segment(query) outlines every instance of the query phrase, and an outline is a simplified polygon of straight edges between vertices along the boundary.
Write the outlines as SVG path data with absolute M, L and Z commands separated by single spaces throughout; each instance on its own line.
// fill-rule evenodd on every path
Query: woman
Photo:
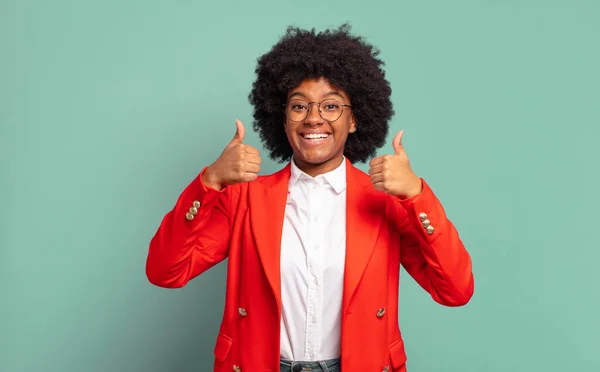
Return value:
M 400 264 L 440 305 L 455 306 L 466 305 L 474 291 L 470 257 L 443 208 L 426 182 L 414 173 L 401 143 L 402 131 L 393 138 L 393 154 L 373 158 L 378 148 L 384 145 L 393 111 L 390 99 L 391 91 L 375 49 L 361 38 L 351 34 L 347 26 L 319 33 L 292 28 L 273 48 L 258 60 L 257 77 L 249 97 L 254 107 L 254 126 L 273 159 L 288 162 L 284 168 L 273 174 L 259 177 L 261 158 L 258 150 L 243 143 L 246 129 L 238 119 L 236 134 L 216 161 L 203 169 L 182 193 L 172 211 L 167 214 L 151 242 L 147 262 L 147 277 L 157 286 L 176 289 L 228 257 L 227 284 L 225 309 L 214 351 L 214 371 L 327 371 L 332 372 L 407 371 L 404 344 L 398 325 L 398 293 Z M 352 165 L 370 160 L 368 175 Z

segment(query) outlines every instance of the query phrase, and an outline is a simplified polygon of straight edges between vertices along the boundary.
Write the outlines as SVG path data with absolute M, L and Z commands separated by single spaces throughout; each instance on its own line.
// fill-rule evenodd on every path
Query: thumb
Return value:
M 237 129 L 235 134 L 231 142 L 232 143 L 242 143 L 244 139 L 245 133 L 245 129 L 243 123 L 238 119 L 236 119 L 236 125 Z
M 399 154 L 404 151 L 403 148 L 402 142 L 403 130 L 400 130 L 395 136 L 392 142 L 393 147 L 396 155 Z

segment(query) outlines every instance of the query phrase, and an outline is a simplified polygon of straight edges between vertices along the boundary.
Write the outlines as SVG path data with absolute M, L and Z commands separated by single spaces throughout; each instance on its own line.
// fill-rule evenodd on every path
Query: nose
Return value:
M 310 105 L 308 114 L 305 120 L 306 123 L 312 125 L 316 125 L 321 124 L 323 123 L 323 119 L 320 114 L 319 109 L 319 104 L 317 103 L 311 103 Z

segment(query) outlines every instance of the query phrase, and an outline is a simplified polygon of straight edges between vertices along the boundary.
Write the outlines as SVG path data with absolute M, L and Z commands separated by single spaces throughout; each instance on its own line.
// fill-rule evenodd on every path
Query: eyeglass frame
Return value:
M 338 120 L 343 115 L 344 111 L 343 107 L 347 107 L 352 108 L 352 105 L 345 104 L 333 98 L 328 98 L 318 102 L 314 101 L 308 102 L 301 99 L 293 99 L 288 101 L 282 105 L 285 117 L 291 121 L 296 123 L 304 121 L 308 117 L 310 113 L 312 108 L 312 104 L 317 104 L 319 109 L 319 116 L 324 120 L 328 122 L 334 122 Z M 307 103 L 308 109 L 306 115 L 302 120 L 296 121 L 289 118 L 285 110 L 287 105 L 294 100 L 302 101 Z M 342 110 L 339 117 L 332 121 L 327 120 L 322 116 L 321 103 L 329 100 L 333 100 L 341 104 Z

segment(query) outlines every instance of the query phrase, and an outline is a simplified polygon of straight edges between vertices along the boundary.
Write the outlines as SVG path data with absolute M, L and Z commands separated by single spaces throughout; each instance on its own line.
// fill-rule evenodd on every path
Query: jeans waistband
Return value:
M 280 364 L 281 372 L 309 372 L 307 371 L 316 372 L 337 372 L 341 370 L 340 366 L 341 362 L 340 358 L 335 358 L 337 359 L 333 359 L 318 361 L 291 361 L 283 359 L 280 360 Z

